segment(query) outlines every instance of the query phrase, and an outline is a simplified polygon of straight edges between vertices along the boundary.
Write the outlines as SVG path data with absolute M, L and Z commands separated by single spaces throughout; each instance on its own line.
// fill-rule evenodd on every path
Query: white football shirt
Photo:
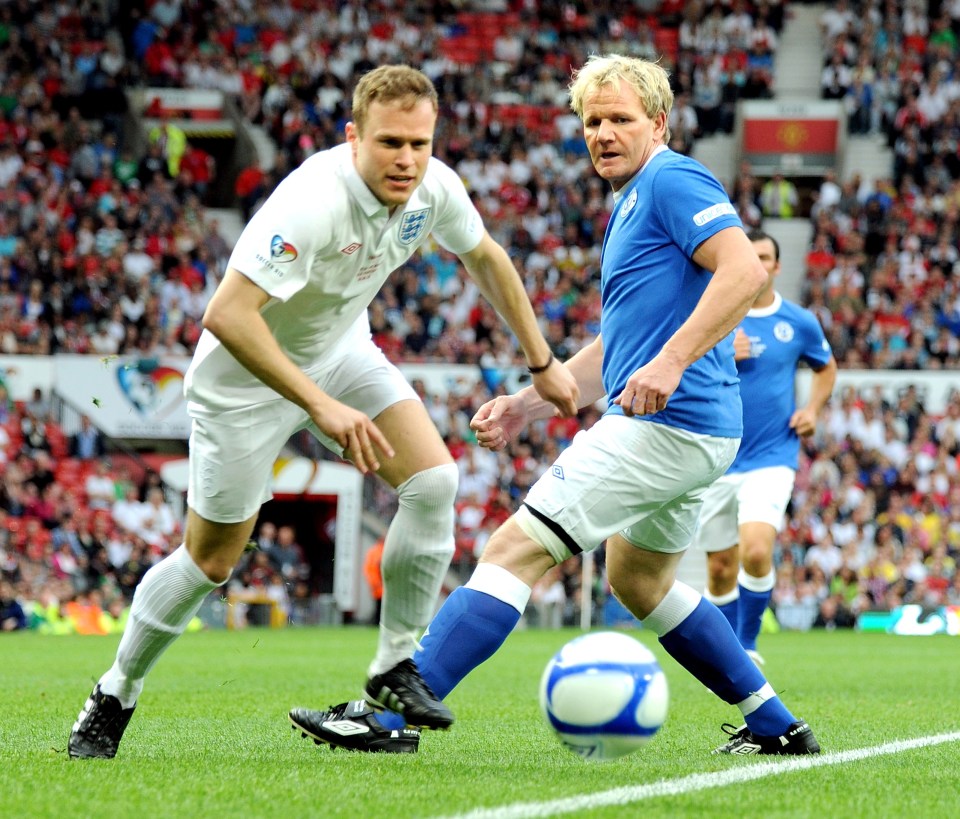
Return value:
M 285 354 L 308 375 L 335 361 L 344 350 L 371 336 L 366 309 L 391 272 L 401 266 L 431 233 L 444 248 L 459 255 L 476 248 L 485 232 L 482 221 L 457 174 L 437 158 L 430 158 L 424 179 L 405 205 L 391 216 L 362 180 L 354 167 L 349 143 L 312 155 L 281 183 L 245 227 L 228 262 L 273 297 L 260 312 Z M 185 378 L 186 399 L 209 409 L 228 409 L 275 399 L 277 394 L 239 364 L 212 333 L 204 330 Z

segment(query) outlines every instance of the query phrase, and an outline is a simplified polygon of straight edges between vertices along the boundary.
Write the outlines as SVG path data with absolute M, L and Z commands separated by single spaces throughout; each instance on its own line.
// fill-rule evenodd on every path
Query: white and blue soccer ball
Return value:
M 654 655 L 641 643 L 625 634 L 616 632 L 596 632 L 577 637 L 563 646 L 546 665 L 540 684 L 540 705 L 545 718 L 562 743 L 574 753 L 591 760 L 612 760 L 636 751 L 648 742 L 659 730 L 666 718 L 669 698 L 667 681 Z

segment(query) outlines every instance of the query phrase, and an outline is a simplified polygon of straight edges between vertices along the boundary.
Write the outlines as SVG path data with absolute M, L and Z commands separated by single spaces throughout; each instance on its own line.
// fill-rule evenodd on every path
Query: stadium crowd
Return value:
M 219 89 L 276 142 L 275 162 L 246 168 L 236 179 L 237 201 L 246 216 L 307 155 L 340 142 L 354 80 L 377 63 L 401 60 L 422 67 L 438 86 L 442 108 L 434 151 L 461 174 L 486 222 L 515 260 L 556 357 L 571 356 L 599 332 L 599 247 L 612 204 L 602 183 L 590 173 L 577 119 L 565 107 L 569 71 L 596 49 L 659 57 L 672 69 L 677 97 L 671 147 L 687 153 L 698 136 L 732 128 L 735 100 L 773 94 L 773 55 L 790 10 L 786 2 L 640 2 L 626 14 L 617 3 L 504 2 L 407 4 L 166 0 L 128 3 L 13 0 L 0 5 L 0 345 L 4 354 L 189 355 L 198 341 L 201 316 L 231 250 L 203 204 L 218 171 L 212 158 L 168 122 L 149 132 L 145 153 L 134 156 L 122 126 L 127 104 L 122 88 L 146 85 Z M 883 134 L 896 153 L 890 177 L 867 186 L 856 177 L 823 180 L 812 210 L 804 303 L 818 315 L 842 368 L 955 369 L 960 365 L 960 293 L 958 287 L 960 68 L 953 3 L 928 20 L 916 2 L 838 2 L 823 14 L 824 96 L 845 100 L 853 132 Z M 858 613 L 908 602 L 960 604 L 959 396 L 942 418 L 930 416 L 914 390 L 893 403 L 849 391 L 832 401 L 816 438 L 806 443 L 789 521 L 778 546 L 775 606 L 792 625 L 850 626 Z M 64 438 L 42 394 L 18 405 L 1 395 L 0 624 L 30 621 L 49 630 L 111 630 L 145 568 L 179 542 L 180 529 L 152 472 L 135 481 L 125 458 Z M 417 388 L 461 467 L 456 564 L 466 572 L 492 531 L 579 428 L 595 421 L 601 409 L 587 408 L 576 422 L 556 419 L 535 426 L 503 454 L 474 446 L 468 420 L 518 362 L 516 344 L 449 254 L 437 247 L 395 273 L 369 312 L 377 344 L 394 360 L 480 363 L 487 377 L 462 394 L 431 395 L 421 382 Z M 315 577 L 294 533 L 272 533 L 266 520 L 257 535 L 263 542 L 236 574 L 234 592 L 272 590 L 290 611 L 316 591 Z M 553 574 L 535 594 L 543 622 L 572 621 L 582 593 L 574 563 Z M 765 219 L 763 184 L 744 168 L 730 194 L 747 226 Z M 372 483 L 373 507 L 390 515 L 392 494 Z M 602 557 L 596 590 L 603 596 Z

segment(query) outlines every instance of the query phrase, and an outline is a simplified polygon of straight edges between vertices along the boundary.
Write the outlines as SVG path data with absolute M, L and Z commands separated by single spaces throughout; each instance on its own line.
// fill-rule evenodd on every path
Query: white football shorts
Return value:
M 785 512 L 792 495 L 796 471 L 786 466 L 763 467 L 746 472 L 724 475 L 704 495 L 700 524 L 695 540 L 697 547 L 706 552 L 723 551 L 739 543 L 739 526 L 748 523 L 760 522 L 769 524 L 779 532 L 783 527 Z
M 203 518 L 219 523 L 237 523 L 252 517 L 263 503 L 271 498 L 270 483 L 276 458 L 291 436 L 306 428 L 330 451 L 342 456 L 342 448 L 318 429 L 301 407 L 277 395 L 276 399 L 247 407 L 212 413 L 192 401 L 188 406 L 192 421 L 187 505 Z M 390 406 L 402 400 L 419 398 L 402 374 L 369 338 L 338 360 L 310 375 L 324 392 L 373 419 Z
M 683 552 L 690 544 L 697 524 L 703 495 L 708 486 L 726 471 L 736 455 L 740 439 L 715 437 L 619 415 L 604 415 L 592 428 L 579 432 L 550 468 L 533 484 L 515 521 L 559 562 L 574 554 L 593 549 L 618 532 L 630 543 L 647 550 L 666 553 Z

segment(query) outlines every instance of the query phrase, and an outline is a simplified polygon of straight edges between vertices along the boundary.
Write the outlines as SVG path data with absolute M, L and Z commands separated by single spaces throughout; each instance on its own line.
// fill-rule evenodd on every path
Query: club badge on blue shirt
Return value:
M 637 203 L 638 197 L 636 189 L 634 189 L 623 203 L 620 209 L 619 214 L 621 218 L 625 217 L 634 207 Z
M 780 321 L 775 326 L 773 331 L 775 338 L 779 341 L 786 343 L 791 341 L 794 336 L 794 329 L 788 322 Z

